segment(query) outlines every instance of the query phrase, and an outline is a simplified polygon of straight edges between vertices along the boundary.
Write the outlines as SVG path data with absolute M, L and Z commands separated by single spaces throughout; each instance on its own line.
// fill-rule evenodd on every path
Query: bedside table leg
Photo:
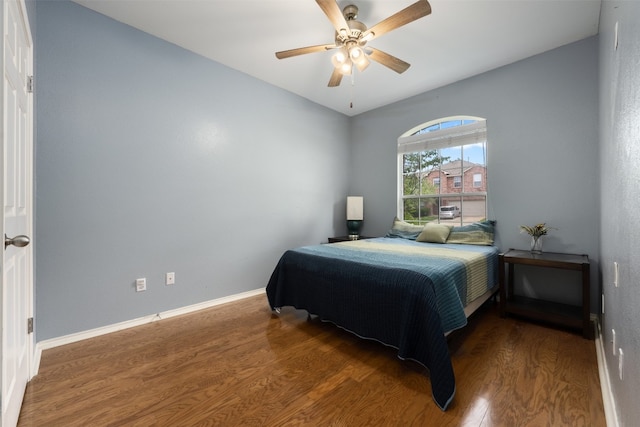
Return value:
M 582 264 L 582 288 L 583 330 L 583 337 L 587 339 L 591 339 L 593 331 L 591 327 L 590 316 L 590 264 Z
M 498 269 L 499 287 L 500 297 L 499 306 L 500 316 L 505 318 L 506 298 L 505 275 L 505 271 L 504 258 L 501 253 L 499 256 L 499 271 Z

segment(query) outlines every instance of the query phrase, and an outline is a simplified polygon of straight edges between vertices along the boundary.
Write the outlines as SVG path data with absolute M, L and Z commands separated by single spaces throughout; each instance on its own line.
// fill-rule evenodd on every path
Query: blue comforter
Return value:
M 433 397 L 440 408 L 446 410 L 455 393 L 455 380 L 444 332 L 462 327 L 467 323 L 463 308 L 474 296 L 482 292 L 480 288 L 492 287 L 496 282 L 498 250 L 493 247 L 465 245 L 430 244 L 400 239 L 379 238 L 352 242 L 303 247 L 285 252 L 274 270 L 266 289 L 268 299 L 272 308 L 291 306 L 305 310 L 350 331 L 363 338 L 374 339 L 398 349 L 399 358 L 415 360 L 429 369 Z

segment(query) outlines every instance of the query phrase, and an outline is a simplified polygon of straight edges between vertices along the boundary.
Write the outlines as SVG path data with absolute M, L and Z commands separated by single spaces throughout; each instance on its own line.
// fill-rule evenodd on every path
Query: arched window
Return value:
M 398 139 L 398 217 L 415 224 L 424 224 L 430 222 L 440 222 L 457 225 L 475 222 L 487 218 L 487 155 L 486 120 L 478 117 L 456 116 L 428 122 L 408 131 Z

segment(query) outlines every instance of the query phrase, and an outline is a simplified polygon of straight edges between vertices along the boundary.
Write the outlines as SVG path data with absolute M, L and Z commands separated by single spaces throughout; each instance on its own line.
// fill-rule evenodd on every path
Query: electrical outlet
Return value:
M 624 354 L 622 349 L 620 348 L 618 349 L 619 357 L 619 376 L 620 380 L 623 380 L 623 374 L 624 358 Z
M 146 278 L 140 278 L 136 279 L 136 291 L 139 292 L 146 291 Z
M 616 337 L 616 333 L 614 329 L 611 330 L 612 336 L 612 341 L 611 339 L 612 345 L 612 353 L 615 357 L 616 353 L 616 351 L 617 345 L 616 347 L 617 342 Z
M 165 284 L 168 285 L 174 285 L 175 283 L 175 272 L 167 272 L 165 276 Z

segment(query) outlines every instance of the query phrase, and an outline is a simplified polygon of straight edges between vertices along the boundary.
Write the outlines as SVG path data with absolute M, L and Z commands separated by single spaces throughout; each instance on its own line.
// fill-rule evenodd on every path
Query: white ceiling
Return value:
M 377 63 L 372 63 L 363 73 L 355 71 L 353 85 L 350 78 L 344 78 L 339 88 L 326 87 L 332 70 L 330 51 L 277 60 L 274 52 L 305 46 L 333 43 L 334 28 L 314 0 L 74 0 L 79 4 L 206 57 L 347 115 L 352 116 L 519 60 L 597 34 L 599 20 L 600 0 L 430 0 L 432 14 L 377 38 L 369 44 L 410 63 L 411 67 L 404 74 L 398 74 Z M 416 0 L 338 0 L 339 7 L 355 3 L 359 8 L 358 20 L 370 27 L 414 2 Z

